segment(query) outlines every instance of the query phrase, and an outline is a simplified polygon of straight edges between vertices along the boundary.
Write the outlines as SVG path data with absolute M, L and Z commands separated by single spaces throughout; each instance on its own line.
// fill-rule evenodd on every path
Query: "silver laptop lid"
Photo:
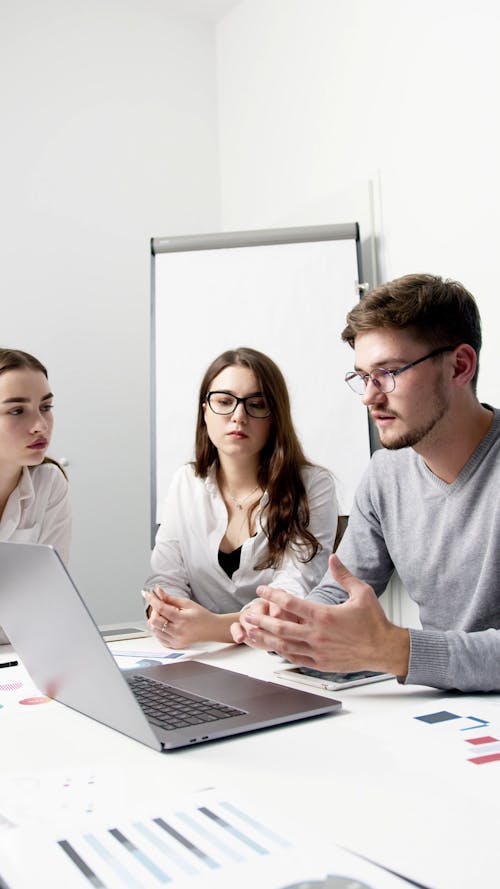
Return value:
M 56 551 L 51 546 L 0 541 L 0 620 L 17 654 L 41 691 L 50 697 L 160 751 L 161 745 L 140 708 L 100 634 L 92 617 Z M 67 594 L 72 586 L 72 595 Z

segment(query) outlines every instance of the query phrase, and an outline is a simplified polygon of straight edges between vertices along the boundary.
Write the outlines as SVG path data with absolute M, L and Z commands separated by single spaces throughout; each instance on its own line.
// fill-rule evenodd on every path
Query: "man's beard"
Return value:
M 427 421 L 427 422 L 416 428 L 409 430 L 398 438 L 385 442 L 379 432 L 380 442 L 385 449 L 392 450 L 396 450 L 409 447 L 413 447 L 421 442 L 425 437 L 429 435 L 448 410 L 449 404 L 444 394 L 443 388 L 440 384 L 436 392 L 435 401 L 435 409 L 434 413 Z

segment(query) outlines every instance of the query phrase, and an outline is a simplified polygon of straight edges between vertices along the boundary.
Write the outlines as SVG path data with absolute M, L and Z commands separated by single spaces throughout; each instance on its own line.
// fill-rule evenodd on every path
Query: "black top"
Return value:
M 240 565 L 242 546 L 241 546 L 229 553 L 219 550 L 218 555 L 218 560 L 225 573 L 231 578 L 234 572 L 238 569 Z

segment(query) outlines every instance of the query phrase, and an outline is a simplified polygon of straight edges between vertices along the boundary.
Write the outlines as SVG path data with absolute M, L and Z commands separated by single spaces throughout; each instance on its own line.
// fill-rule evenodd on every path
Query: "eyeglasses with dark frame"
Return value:
M 258 393 L 245 397 L 238 397 L 231 393 L 223 390 L 209 391 L 206 396 L 206 401 L 213 412 L 219 415 L 229 415 L 234 413 L 240 403 L 243 404 L 245 412 L 249 417 L 257 419 L 265 419 L 271 416 L 271 411 L 267 402 L 264 396 Z
M 369 380 L 380 392 L 387 394 L 393 391 L 396 385 L 396 377 L 407 370 L 431 358 L 456 349 L 457 345 L 449 345 L 434 349 L 429 353 L 418 359 L 402 367 L 392 371 L 384 368 L 376 368 L 370 373 L 363 374 L 355 371 L 348 372 L 345 377 L 345 381 L 352 390 L 359 395 L 364 395 Z

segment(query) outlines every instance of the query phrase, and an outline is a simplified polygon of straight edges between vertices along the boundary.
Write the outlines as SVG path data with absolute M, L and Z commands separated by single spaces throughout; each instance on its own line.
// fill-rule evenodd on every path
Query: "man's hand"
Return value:
M 328 563 L 334 580 L 349 594 L 349 599 L 338 605 L 327 605 L 300 599 L 285 592 L 268 587 L 259 587 L 257 593 L 268 606 L 263 608 L 250 607 L 244 611 L 245 638 L 241 640 L 254 647 L 275 651 L 293 663 L 324 671 L 349 672 L 363 669 L 387 672 L 401 677 L 407 674 L 409 655 L 409 635 L 407 630 L 397 627 L 388 620 L 372 588 L 367 584 L 352 575 L 336 556 L 332 555 Z M 233 624 L 232 633 L 236 641 Z
M 189 599 L 167 593 L 160 587 L 156 587 L 154 592 L 150 592 L 145 595 L 145 602 L 152 607 L 147 623 L 150 630 L 163 646 L 174 649 L 182 649 L 201 641 L 232 641 L 229 631 L 229 627 L 232 616 L 214 614 L 207 609 Z

